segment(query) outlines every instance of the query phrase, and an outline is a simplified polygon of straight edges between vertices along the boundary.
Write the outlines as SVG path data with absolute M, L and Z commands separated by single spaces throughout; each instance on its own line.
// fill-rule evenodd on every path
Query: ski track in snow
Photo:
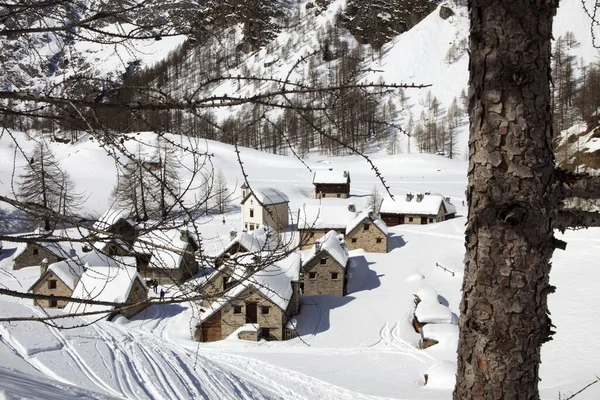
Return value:
M 434 359 L 431 356 L 414 347 L 400 337 L 399 333 L 401 321 L 397 321 L 391 329 L 388 322 L 381 328 L 379 335 L 381 339 L 376 345 L 382 343 L 387 346 L 392 347 L 398 350 L 398 353 L 411 357 L 422 363 L 426 362 L 424 358 Z

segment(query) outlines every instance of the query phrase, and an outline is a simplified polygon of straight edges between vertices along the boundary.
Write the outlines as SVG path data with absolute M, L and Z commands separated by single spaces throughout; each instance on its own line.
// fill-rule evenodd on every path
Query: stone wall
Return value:
M 317 240 L 324 236 L 324 235 L 332 229 L 328 228 L 326 229 L 319 229 L 303 230 L 299 230 L 300 240 L 300 250 L 310 249 L 314 244 Z
M 259 331 L 257 330 L 247 330 L 243 331 L 238 334 L 238 338 L 242 340 L 253 341 L 258 341 L 260 338 Z
M 126 301 L 127 303 L 134 304 L 141 303 L 136 306 L 126 309 L 121 313 L 128 319 L 135 315 L 147 307 L 148 299 L 148 290 L 144 284 L 139 279 L 135 279 L 133 286 Z
M 222 335 L 223 339 L 227 337 L 240 327 L 246 323 L 246 305 L 249 303 L 257 303 L 257 323 L 259 328 L 271 328 L 269 339 L 276 340 L 283 340 L 283 325 L 288 322 L 284 311 L 253 288 L 248 288 L 239 296 L 224 306 L 221 310 L 222 321 L 221 324 Z M 263 314 L 260 307 L 269 307 L 269 314 Z M 241 312 L 235 314 L 236 306 L 241 307 Z
M 387 253 L 388 249 L 387 234 L 383 233 L 370 219 L 366 219 L 349 233 L 346 238 L 346 242 L 349 250 L 352 250 L 361 248 L 368 252 Z M 368 227 L 367 231 L 364 229 L 365 223 Z
M 74 291 L 58 278 L 54 272 L 48 271 L 42 279 L 34 285 L 32 292 L 37 295 L 50 295 L 71 297 Z M 51 306 L 51 300 L 42 300 L 34 299 L 34 305 L 45 308 L 64 308 L 68 302 L 63 300 L 56 301 L 56 306 Z M 50 281 L 56 282 L 56 289 L 50 289 Z
M 318 254 L 303 267 L 303 280 L 304 286 L 303 295 L 314 295 L 327 294 L 340 296 L 344 296 L 344 289 L 345 269 L 340 266 L 328 253 L 322 251 Z M 331 274 L 337 274 L 337 278 L 333 279 Z M 311 273 L 315 274 L 314 278 L 310 278 Z M 325 260 L 325 264 L 321 264 L 321 260 Z
M 34 243 L 29 243 L 24 251 L 17 257 L 13 261 L 13 269 L 18 270 L 25 267 L 35 266 L 39 265 L 44 258 L 48 258 L 49 264 L 64 260 L 67 255 L 66 253 L 64 257 L 60 257 L 51 252 L 42 246 Z
M 289 207 L 288 203 L 280 203 L 266 206 L 262 212 L 263 224 L 272 228 L 279 231 L 288 226 L 289 224 Z

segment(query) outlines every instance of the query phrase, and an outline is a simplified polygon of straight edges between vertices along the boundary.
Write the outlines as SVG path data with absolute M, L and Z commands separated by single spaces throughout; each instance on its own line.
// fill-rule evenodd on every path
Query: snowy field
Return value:
M 440 343 L 425 350 L 416 348 L 420 337 L 409 324 L 414 310 L 413 294 L 434 289 L 439 295 L 438 300 L 457 316 L 463 270 L 465 211 L 462 205 L 466 183 L 466 163 L 428 154 L 394 155 L 376 154 L 372 157 L 400 202 L 407 191 L 440 193 L 449 196 L 458 209 L 458 218 L 438 224 L 390 227 L 390 252 L 384 255 L 352 250 L 348 296 L 341 298 L 325 296 L 303 296 L 298 328 L 300 337 L 286 342 L 245 342 L 233 339 L 212 343 L 196 343 L 191 340 L 194 317 L 190 304 L 153 305 L 130 320 L 120 317 L 114 323 L 100 322 L 79 329 L 59 330 L 37 322 L 0 323 L 0 393 L 19 398 L 77 398 L 178 399 L 189 398 L 238 399 L 358 399 L 363 398 L 450 399 L 457 337 L 451 326 L 438 333 Z M 600 250 L 599 230 L 593 229 L 565 234 L 568 249 L 555 255 L 551 280 L 559 288 L 550 298 L 551 315 L 559 333 L 543 349 L 541 393 L 546 399 L 557 399 L 560 393 L 574 392 L 594 379 L 600 368 L 600 360 L 591 355 L 600 354 L 600 344 L 593 338 L 600 309 L 594 282 L 600 281 L 600 263 L 595 256 Z M 276 187 L 290 196 L 292 211 L 311 201 L 312 173 L 295 158 L 262 153 L 249 149 L 240 150 L 251 185 Z M 100 213 L 109 204 L 107 196 L 114 183 L 114 167 L 102 152 L 93 150 L 98 145 L 88 141 L 74 146 L 51 144 L 56 156 L 73 175 L 77 185 L 91 192 L 86 211 Z M 312 155 L 305 161 L 313 171 L 321 168 L 348 169 L 352 177 L 351 193 L 357 203 L 366 200 L 374 185 L 383 190 L 367 164 L 356 156 L 330 157 Z M 0 285 L 24 291 L 39 277 L 39 267 L 10 271 L 13 244 L 5 243 L 1 262 Z M 226 242 L 231 229 L 242 228 L 237 198 L 222 224 L 222 215 L 203 221 L 200 232 L 208 240 Z M 241 175 L 232 146 L 207 142 L 216 168 L 225 171 L 231 190 L 240 185 Z M 29 301 L 1 297 L 0 316 L 41 315 Z M 10 182 L 10 169 L 2 163 L 1 181 Z M 97 179 L 85 186 L 92 169 Z M 425 373 L 430 374 L 429 383 L 424 385 Z M 436 267 L 436 263 L 445 266 L 449 271 Z M 148 133 L 143 140 L 153 141 Z

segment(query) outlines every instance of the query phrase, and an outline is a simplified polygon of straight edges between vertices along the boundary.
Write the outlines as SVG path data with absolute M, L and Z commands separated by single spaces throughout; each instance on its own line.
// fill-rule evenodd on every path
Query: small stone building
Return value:
M 344 235 L 349 250 L 361 248 L 369 252 L 387 252 L 387 228 L 381 219 L 370 210 L 357 211 L 356 207 L 352 202 L 328 204 L 334 199 L 323 200 L 322 205 L 306 205 L 298 211 L 298 227 L 300 239 L 300 249 L 308 249 L 319 239 L 331 230 Z
M 65 259 L 71 254 L 64 250 L 55 242 L 46 242 L 32 243 L 23 243 L 18 246 L 13 258 L 13 270 L 19 270 L 26 267 L 35 266 L 39 266 L 44 259 L 48 259 L 48 263 L 54 263 Z
M 72 297 L 82 299 L 89 299 L 100 301 L 128 304 L 132 307 L 119 311 L 115 310 L 113 306 L 69 302 L 65 307 L 65 313 L 79 313 L 105 311 L 110 319 L 115 315 L 120 313 L 128 319 L 146 308 L 148 301 L 148 289 L 136 269 L 136 261 L 134 257 L 114 257 L 100 256 L 93 264 L 88 261 L 85 265 L 85 271 L 82 275 L 73 292 Z
M 305 255 L 303 261 L 300 284 L 301 292 L 305 295 L 316 295 L 327 294 L 341 296 L 345 296 L 348 278 L 347 267 L 349 258 L 348 255 L 348 250 L 345 243 L 338 233 L 334 231 L 329 231 L 326 235 L 321 238 L 314 244 L 309 253 Z
M 241 203 L 242 207 L 242 221 L 243 229 L 250 231 L 266 226 L 278 231 L 280 231 L 289 225 L 289 198 L 282 192 L 273 188 L 261 188 L 253 189 L 252 193 L 248 188 L 243 188 L 242 193 L 243 199 Z
M 267 226 L 262 227 L 250 232 L 243 231 L 239 233 L 233 232 L 231 234 L 231 241 L 224 246 L 223 249 L 214 256 L 215 260 L 215 266 L 218 267 L 223 264 L 223 260 L 239 253 L 258 252 L 273 250 L 277 247 L 278 243 L 277 233 L 273 231 Z
M 126 209 L 110 209 L 94 223 L 92 231 L 91 230 L 92 235 L 100 239 L 105 238 L 115 239 L 121 243 L 124 243 L 126 247 L 132 246 L 136 239 L 138 232 L 135 226 L 135 222 L 130 219 L 130 211 Z
M 195 254 L 199 246 L 190 231 L 174 229 L 154 229 L 140 235 L 134 244 L 133 248 L 137 262 L 138 271 L 144 278 L 156 280 L 161 284 L 181 283 L 198 273 L 198 263 Z
M 238 268 L 232 277 L 236 282 L 223 295 L 209 306 L 203 309 L 200 315 L 200 323 L 196 326 L 195 339 L 202 342 L 209 342 L 224 339 L 237 332 L 238 338 L 248 340 L 282 340 L 289 339 L 295 336 L 295 330 L 291 327 L 292 317 L 299 312 L 300 294 L 299 285 L 301 261 L 298 253 L 293 253 L 285 258 L 263 268 L 249 276 L 247 274 L 248 269 Z M 251 257 L 245 257 L 250 263 Z M 216 283 L 220 281 L 219 277 L 215 279 Z
M 30 287 L 29 291 L 36 295 L 50 295 L 67 297 L 71 297 L 74 289 L 84 271 L 84 268 L 86 255 L 80 259 L 69 259 L 51 264 L 47 268 L 46 270 L 42 270 L 40 278 Z M 57 308 L 62 309 L 67 305 L 68 301 L 62 300 L 50 300 L 34 299 L 34 305 L 45 308 Z
M 426 224 L 439 222 L 454 218 L 456 215 L 456 207 L 450 202 L 450 198 L 434 194 L 409 193 L 403 198 L 397 195 L 395 200 L 388 196 L 383 199 L 380 210 L 380 215 L 387 226 L 393 226 L 403 224 Z
M 349 171 L 343 171 L 330 169 L 326 170 L 316 170 L 313 177 L 313 184 L 315 187 L 314 198 L 325 198 L 329 197 L 340 198 L 348 198 L 350 195 L 350 176 Z
M 387 227 L 381 218 L 371 211 L 361 213 L 355 218 L 347 224 L 345 234 L 346 242 L 349 250 L 353 250 L 361 248 L 368 252 L 387 253 L 388 247 Z

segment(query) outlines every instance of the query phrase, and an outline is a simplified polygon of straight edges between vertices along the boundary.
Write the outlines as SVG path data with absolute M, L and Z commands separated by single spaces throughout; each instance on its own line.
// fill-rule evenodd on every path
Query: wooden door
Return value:
M 247 303 L 246 306 L 246 323 L 257 323 L 257 303 Z

